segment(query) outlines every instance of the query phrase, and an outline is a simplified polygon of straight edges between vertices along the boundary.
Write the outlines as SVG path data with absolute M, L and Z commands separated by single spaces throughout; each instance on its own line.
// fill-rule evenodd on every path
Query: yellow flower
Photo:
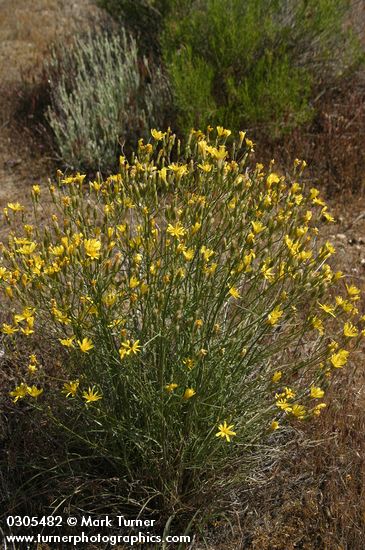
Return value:
M 282 371 L 275 371 L 272 377 L 272 382 L 275 383 L 281 380 L 282 376 Z
M 75 380 L 64 383 L 64 387 L 63 388 L 62 393 L 66 394 L 66 397 L 75 397 L 76 394 L 79 386 L 79 379 Z
M 164 167 L 162 168 L 158 171 L 158 172 L 160 176 L 160 177 L 166 184 L 167 180 L 167 169 L 168 168 Z
M 208 262 L 210 258 L 214 255 L 214 251 L 213 250 L 208 248 L 204 245 L 203 245 L 200 250 L 201 254 L 202 254 L 205 261 Z
M 136 277 L 132 276 L 129 281 L 129 287 L 132 289 L 136 288 L 137 286 L 138 288 L 139 283 L 138 279 Z
M 220 437 L 225 438 L 227 442 L 230 442 L 230 438 L 233 436 L 236 436 L 236 432 L 232 431 L 232 428 L 234 428 L 234 425 L 230 425 L 228 426 L 226 421 L 224 421 L 223 424 L 219 424 L 218 426 L 218 430 L 219 430 L 215 435 L 217 436 L 215 437 Z
M 17 324 L 25 320 L 26 321 L 30 319 L 33 319 L 33 315 L 35 311 L 35 308 L 26 307 L 28 308 L 24 308 L 21 314 L 18 314 L 14 315 L 14 322 Z
M 324 333 L 324 326 L 322 320 L 316 316 L 314 316 L 311 322 L 312 322 L 313 327 L 318 331 L 320 335 L 323 335 Z
M 160 141 L 163 139 L 166 134 L 166 132 L 162 132 L 155 129 L 153 129 L 152 128 L 151 133 L 152 136 L 155 140 Z
M 348 286 L 346 283 L 346 287 L 348 294 L 352 300 L 356 301 L 359 300 L 361 292 L 356 286 L 352 285 Z
M 33 242 L 28 243 L 30 244 L 26 244 L 16 250 L 16 252 L 17 252 L 24 255 L 29 255 L 33 253 L 37 246 L 37 243 Z
M 99 240 L 95 239 L 88 239 L 84 241 L 84 246 L 86 255 L 92 259 L 98 259 L 100 256 L 101 243 Z
M 75 337 L 72 337 L 64 339 L 59 339 L 59 341 L 63 346 L 68 347 L 74 347 L 73 340 L 74 342 Z
M 191 261 L 193 258 L 195 253 L 193 249 L 186 249 L 188 250 L 183 250 L 183 252 L 182 252 L 184 257 L 187 261 Z
M 60 256 L 64 253 L 65 249 L 63 245 L 58 245 L 60 246 L 50 246 L 49 249 L 50 253 L 56 256 Z
M 9 209 L 15 212 L 23 211 L 24 210 L 24 206 L 23 206 L 18 202 L 14 203 L 8 203 L 7 206 Z
M 90 388 L 89 386 L 88 391 L 83 391 L 82 397 L 85 399 L 86 403 L 95 402 L 101 399 L 102 399 L 102 397 L 95 389 L 95 387 Z
M 291 388 L 287 387 L 284 388 L 285 393 L 285 397 L 286 399 L 290 399 L 294 398 L 296 394 L 295 393 Z
M 247 147 L 251 149 L 251 151 L 253 151 L 254 145 L 253 141 L 247 138 L 245 138 L 245 142 L 247 146 Z
M 41 190 L 40 191 L 40 186 L 38 185 L 33 185 L 32 188 L 32 190 L 35 196 L 38 196 L 39 195 Z
M 26 384 L 22 383 L 20 385 L 16 387 L 13 391 L 10 392 L 10 396 L 14 398 L 13 400 L 15 404 L 19 399 L 26 397 L 25 396 L 27 395 L 28 391 L 28 387 Z
M 175 383 L 172 383 L 165 385 L 165 389 L 168 393 L 172 393 L 178 386 L 179 385 Z
M 184 393 L 183 395 L 183 399 L 186 400 L 187 400 L 193 397 L 196 393 L 196 391 L 192 388 L 187 388 Z
M 38 370 L 36 364 L 30 363 L 27 368 L 28 368 L 28 371 L 32 374 L 33 374 Z
M 175 163 L 173 163 L 167 167 L 172 170 L 177 178 L 179 179 L 183 176 L 188 173 L 188 166 L 184 164 L 183 165 L 179 165 Z
M 207 146 L 206 149 L 212 157 L 219 161 L 218 164 L 225 159 L 228 154 L 226 150 L 224 145 L 220 145 L 218 150 L 214 147 Z
M 182 361 L 185 366 L 190 370 L 195 367 L 195 360 L 191 358 L 187 358 Z
M 357 328 L 350 322 L 346 322 L 344 325 L 343 330 L 344 336 L 349 337 L 354 337 L 358 336 L 359 333 Z
M 330 315 L 335 318 L 337 316 L 334 314 L 335 308 L 335 307 L 325 304 L 320 304 L 322 303 L 318 302 L 319 305 L 322 310 L 326 313 Z
M 83 353 L 87 353 L 90 350 L 94 348 L 94 346 L 92 342 L 89 338 L 83 338 L 83 341 L 77 340 L 78 346 L 79 344 L 80 349 Z
M 275 173 L 271 173 L 267 178 L 267 184 L 269 187 L 273 184 L 278 183 L 280 180 L 279 176 Z
M 203 164 L 198 164 L 198 166 L 203 172 L 207 173 L 211 172 L 211 171 L 213 167 L 211 164 L 205 163 Z
M 239 147 L 241 147 L 246 134 L 246 132 L 240 131 L 239 132 L 240 139 L 240 143 Z
M 319 387 L 312 386 L 310 392 L 310 394 L 311 398 L 318 399 L 323 397 L 324 395 L 324 391 Z
M 34 333 L 34 329 L 33 331 L 28 325 L 28 327 L 22 328 L 20 329 L 23 334 L 27 336 L 28 336 Z
M 141 351 L 142 348 L 141 347 L 139 344 L 139 340 L 137 340 L 132 344 L 130 344 L 130 350 L 132 354 L 136 354 Z
M 291 412 L 292 408 L 292 406 L 288 403 L 286 399 L 277 399 L 276 404 L 277 407 L 285 411 L 286 412 Z
M 306 410 L 304 406 L 303 405 L 295 404 L 294 404 L 291 411 L 294 416 L 299 419 L 304 419 L 306 412 Z
M 238 299 L 241 297 L 238 291 L 235 287 L 231 287 L 229 290 L 229 293 L 233 298 Z
M 264 278 L 270 282 L 273 282 L 275 279 L 275 275 L 273 272 L 273 268 L 270 267 L 269 268 L 265 262 L 261 269 L 261 273 L 263 274 Z
M 196 223 L 192 226 L 191 231 L 192 235 L 193 235 L 198 232 L 201 227 L 201 223 L 199 222 L 194 222 Z
M 271 429 L 274 431 L 278 429 L 279 429 L 279 422 L 275 420 L 274 419 L 271 423 Z
M 27 390 L 27 392 L 31 397 L 36 398 L 43 393 L 43 389 L 39 389 L 35 386 L 34 385 L 30 387 L 28 385 Z
M 168 233 L 177 238 L 184 236 L 186 232 L 186 230 L 179 221 L 177 223 L 174 227 L 172 224 L 168 224 L 167 229 L 167 233 Z
M 324 403 L 319 403 L 313 408 L 312 412 L 315 416 L 319 416 L 321 412 L 321 410 L 325 408 L 326 406 L 326 404 Z
M 229 137 L 230 134 L 231 136 L 231 131 L 220 126 L 217 126 L 216 129 L 217 129 L 217 133 L 219 137 Z
M 67 315 L 57 308 L 55 304 L 52 308 L 52 312 L 57 321 L 58 321 L 63 324 L 67 325 L 68 324 L 71 322 Z
M 128 341 L 122 343 L 119 352 L 121 359 L 122 359 L 127 355 L 134 354 L 134 355 L 140 352 L 142 348 L 139 344 L 139 340 L 136 340 L 133 344 L 130 340 L 126 340 Z
M 268 315 L 267 321 L 270 325 L 275 326 L 281 318 L 284 312 L 280 308 L 280 306 L 276 306 L 272 312 Z
M 335 220 L 333 216 L 328 212 L 327 211 L 327 207 L 324 207 L 321 212 L 322 215 L 326 220 L 327 221 L 331 223 L 335 222 Z
M 17 332 L 19 328 L 13 327 L 11 325 L 4 323 L 3 323 L 1 331 L 5 334 L 10 335 L 11 335 Z
M 330 360 L 334 368 L 341 368 L 346 365 L 348 358 L 349 352 L 343 349 L 341 349 L 341 350 L 334 354 L 330 357 Z
M 251 223 L 253 230 L 254 234 L 257 234 L 261 232 L 265 229 L 265 225 L 263 224 L 259 221 L 258 222 L 252 221 Z

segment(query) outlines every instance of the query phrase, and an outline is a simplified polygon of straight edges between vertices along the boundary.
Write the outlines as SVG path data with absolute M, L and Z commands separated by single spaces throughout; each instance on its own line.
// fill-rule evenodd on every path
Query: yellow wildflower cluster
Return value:
M 55 392 L 71 410 L 79 402 L 97 403 L 99 423 L 103 424 L 103 410 L 109 422 L 114 410 L 118 427 L 120 415 L 136 423 L 135 429 L 142 434 L 151 419 L 175 433 L 186 434 L 188 430 L 198 430 L 202 440 L 218 445 L 214 435 L 225 441 L 247 440 L 251 425 L 262 434 L 278 429 L 286 421 L 318 416 L 325 405 L 322 400 L 334 371 L 346 365 L 351 351 L 365 334 L 364 320 L 358 312 L 359 289 L 347 283 L 340 293 L 343 275 L 333 271 L 329 260 L 336 251 L 330 242 L 319 242 L 319 224 L 335 221 L 317 188 L 306 189 L 300 178 L 306 164 L 296 159 L 292 178 L 275 171 L 273 162 L 265 168 L 261 163 L 250 168 L 248 160 L 254 145 L 242 131 L 236 136 L 221 126 L 203 131 L 193 131 L 185 148 L 171 131 L 152 130 L 149 144 L 140 139 L 138 149 L 130 161 L 120 156 L 120 172 L 88 182 L 84 174 L 68 175 L 58 173 L 57 181 L 44 189 L 38 184 L 32 190 L 35 213 L 43 208 L 43 195 L 48 192 L 53 206 L 46 225 L 24 223 L 25 207 L 10 201 L 4 212 L 10 228 L 7 242 L 3 244 L 0 271 L 0 291 L 9 314 L 1 329 L 10 350 L 22 345 L 22 337 L 52 343 L 54 354 L 63 359 L 62 384 L 50 383 L 44 394 Z M 40 369 L 32 359 L 10 396 L 16 401 L 26 396 L 37 397 L 44 391 L 33 384 L 47 380 L 47 367 Z M 156 434 L 141 443 L 157 440 Z M 27 384 L 27 376 L 32 376 L 32 386 Z M 82 408 L 89 414 L 93 407 Z

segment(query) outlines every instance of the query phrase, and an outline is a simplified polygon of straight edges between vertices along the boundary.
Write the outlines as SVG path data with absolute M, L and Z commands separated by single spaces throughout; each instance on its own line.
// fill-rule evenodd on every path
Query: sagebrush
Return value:
M 68 168 L 95 171 L 100 170 L 104 171 L 116 169 L 119 154 L 127 144 L 135 143 L 140 135 L 147 135 L 149 126 L 162 123 L 169 99 L 168 85 L 159 68 L 151 66 L 146 58 L 140 58 L 135 40 L 122 32 L 119 36 L 107 33 L 91 34 L 75 38 L 71 46 L 61 43 L 54 53 L 49 68 L 51 104 L 48 110 L 48 120 L 54 135 L 54 139 L 59 158 Z

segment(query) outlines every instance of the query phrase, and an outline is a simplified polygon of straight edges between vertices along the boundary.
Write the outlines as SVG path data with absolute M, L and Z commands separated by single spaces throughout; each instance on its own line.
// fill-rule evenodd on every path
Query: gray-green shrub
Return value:
M 119 152 L 126 141 L 133 141 L 137 136 L 146 135 L 149 127 L 161 124 L 168 93 L 166 81 L 158 68 L 151 68 L 146 58 L 139 59 L 136 41 L 122 32 L 120 36 L 104 34 L 94 35 L 90 33 L 85 37 L 76 38 L 71 48 L 66 44 L 61 44 L 58 50 L 54 53 L 49 66 L 51 93 L 51 104 L 47 114 L 59 156 L 66 166 L 74 169 L 109 170 L 115 167 Z

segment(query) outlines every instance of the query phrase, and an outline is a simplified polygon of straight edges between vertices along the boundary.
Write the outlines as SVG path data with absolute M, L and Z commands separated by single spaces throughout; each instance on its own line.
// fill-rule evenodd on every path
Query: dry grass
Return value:
M 32 76 L 36 67 L 43 61 L 44 55 L 50 45 L 54 40 L 62 37 L 67 38 L 73 31 L 77 30 L 98 18 L 99 11 L 95 7 L 91 0 L 31 0 L 1 0 L 0 21 L 0 82 L 15 82 L 25 75 Z
M 305 128 L 296 129 L 276 143 L 259 143 L 258 156 L 268 159 L 273 157 L 285 166 L 290 165 L 293 159 L 299 155 L 308 162 L 310 176 L 314 184 L 324 187 L 328 195 L 346 190 L 351 193 L 362 193 L 365 186 L 364 166 L 365 162 L 365 150 L 363 146 L 365 139 L 365 75 L 362 71 L 333 89 L 328 91 L 318 99 L 315 105 L 317 114 L 312 123 Z

